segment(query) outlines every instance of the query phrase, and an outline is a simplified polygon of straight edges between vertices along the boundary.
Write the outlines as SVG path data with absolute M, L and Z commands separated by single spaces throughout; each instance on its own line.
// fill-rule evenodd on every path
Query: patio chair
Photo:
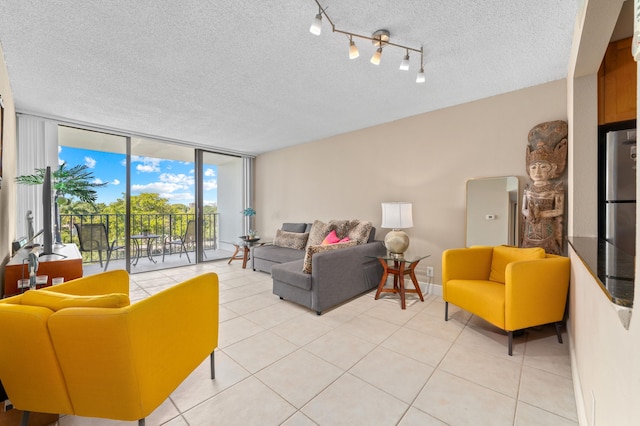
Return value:
M 106 250 L 106 262 L 104 266 L 104 271 L 107 270 L 111 256 L 114 251 L 125 249 L 125 245 L 117 245 L 117 239 L 109 242 L 107 229 L 104 223 L 99 223 L 86 224 L 78 223 L 74 223 L 79 242 L 79 247 L 81 252 L 87 252 L 98 251 L 100 266 L 103 266 L 102 252 Z
M 184 235 L 173 238 L 170 236 L 165 239 L 163 247 L 163 262 L 164 262 L 167 245 L 171 251 L 171 246 L 180 246 L 180 257 L 181 257 L 183 250 L 186 255 L 190 264 L 191 262 L 186 245 L 191 243 L 195 243 L 196 239 L 196 220 L 189 220 Z

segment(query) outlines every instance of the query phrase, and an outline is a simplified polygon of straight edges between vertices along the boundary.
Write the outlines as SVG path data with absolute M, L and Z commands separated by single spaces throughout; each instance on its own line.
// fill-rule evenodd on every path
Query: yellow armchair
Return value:
M 211 379 L 215 376 L 214 351 L 218 343 L 218 276 L 213 273 L 207 273 L 186 281 L 133 304 L 128 303 L 129 277 L 126 271 L 116 270 L 82 278 L 42 290 L 34 290 L 0 301 L 0 328 L 3 332 L 0 348 L 0 378 L 14 407 L 26 411 L 64 414 L 144 422 L 144 418 L 157 408 L 208 355 L 211 360 Z
M 544 253 L 543 248 L 525 249 L 503 246 L 496 247 L 476 247 L 445 250 L 442 259 L 443 281 L 443 298 L 445 302 L 445 321 L 448 321 L 448 304 L 452 303 L 502 329 L 508 332 L 508 354 L 512 355 L 513 331 L 544 324 L 555 323 L 559 343 L 562 343 L 560 324 L 563 319 L 569 284 L 570 262 L 568 258 Z

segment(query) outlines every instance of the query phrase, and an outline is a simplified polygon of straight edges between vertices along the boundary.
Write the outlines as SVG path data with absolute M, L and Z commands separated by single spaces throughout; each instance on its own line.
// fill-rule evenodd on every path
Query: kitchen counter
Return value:
M 569 243 L 597 280 L 607 297 L 614 303 L 622 307 L 633 308 L 635 268 L 635 258 L 618 249 L 606 241 L 593 237 L 568 237 Z

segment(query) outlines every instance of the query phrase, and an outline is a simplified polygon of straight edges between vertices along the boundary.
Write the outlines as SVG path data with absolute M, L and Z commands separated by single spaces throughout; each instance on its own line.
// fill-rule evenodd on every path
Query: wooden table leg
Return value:
M 413 285 L 414 285 L 417 292 L 421 301 L 424 302 L 424 300 L 422 292 L 417 280 L 417 278 L 415 274 L 415 267 L 417 266 L 417 262 L 410 266 L 410 275 Z
M 235 251 L 231 257 L 228 262 L 228 264 L 231 264 L 232 261 L 236 259 L 237 259 L 236 256 L 239 251 L 240 248 L 239 245 L 233 244 L 235 248 Z
M 404 262 L 400 262 L 399 269 L 399 275 L 398 273 L 399 281 L 399 289 L 401 300 L 401 307 L 404 311 L 406 308 L 405 291 L 404 278 L 405 272 L 404 267 L 405 269 L 405 264 Z
M 386 282 L 388 275 L 388 265 L 386 261 L 382 259 L 378 259 L 381 264 L 383 267 L 383 273 L 380 281 L 378 287 L 374 300 L 378 300 L 380 294 Z
M 242 268 L 245 269 L 246 269 L 246 265 L 249 258 L 249 254 L 250 250 L 248 246 L 244 246 L 243 257 L 243 263 Z

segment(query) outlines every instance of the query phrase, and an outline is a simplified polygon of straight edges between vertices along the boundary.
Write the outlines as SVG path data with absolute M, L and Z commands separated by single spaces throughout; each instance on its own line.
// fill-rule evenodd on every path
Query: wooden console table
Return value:
M 58 248 L 54 248 L 54 254 L 39 257 L 39 264 L 37 276 L 48 275 L 47 283 L 41 287 L 52 285 L 52 278 L 63 277 L 65 282 L 74 279 L 82 277 L 83 273 L 82 262 L 82 257 L 76 245 L 70 243 Z M 3 293 L 3 297 L 11 296 L 22 292 L 26 290 L 25 288 L 18 288 L 18 280 L 29 278 L 28 264 L 27 260 L 31 249 L 23 249 L 19 250 L 16 254 L 7 264 L 5 268 L 5 273 Z

